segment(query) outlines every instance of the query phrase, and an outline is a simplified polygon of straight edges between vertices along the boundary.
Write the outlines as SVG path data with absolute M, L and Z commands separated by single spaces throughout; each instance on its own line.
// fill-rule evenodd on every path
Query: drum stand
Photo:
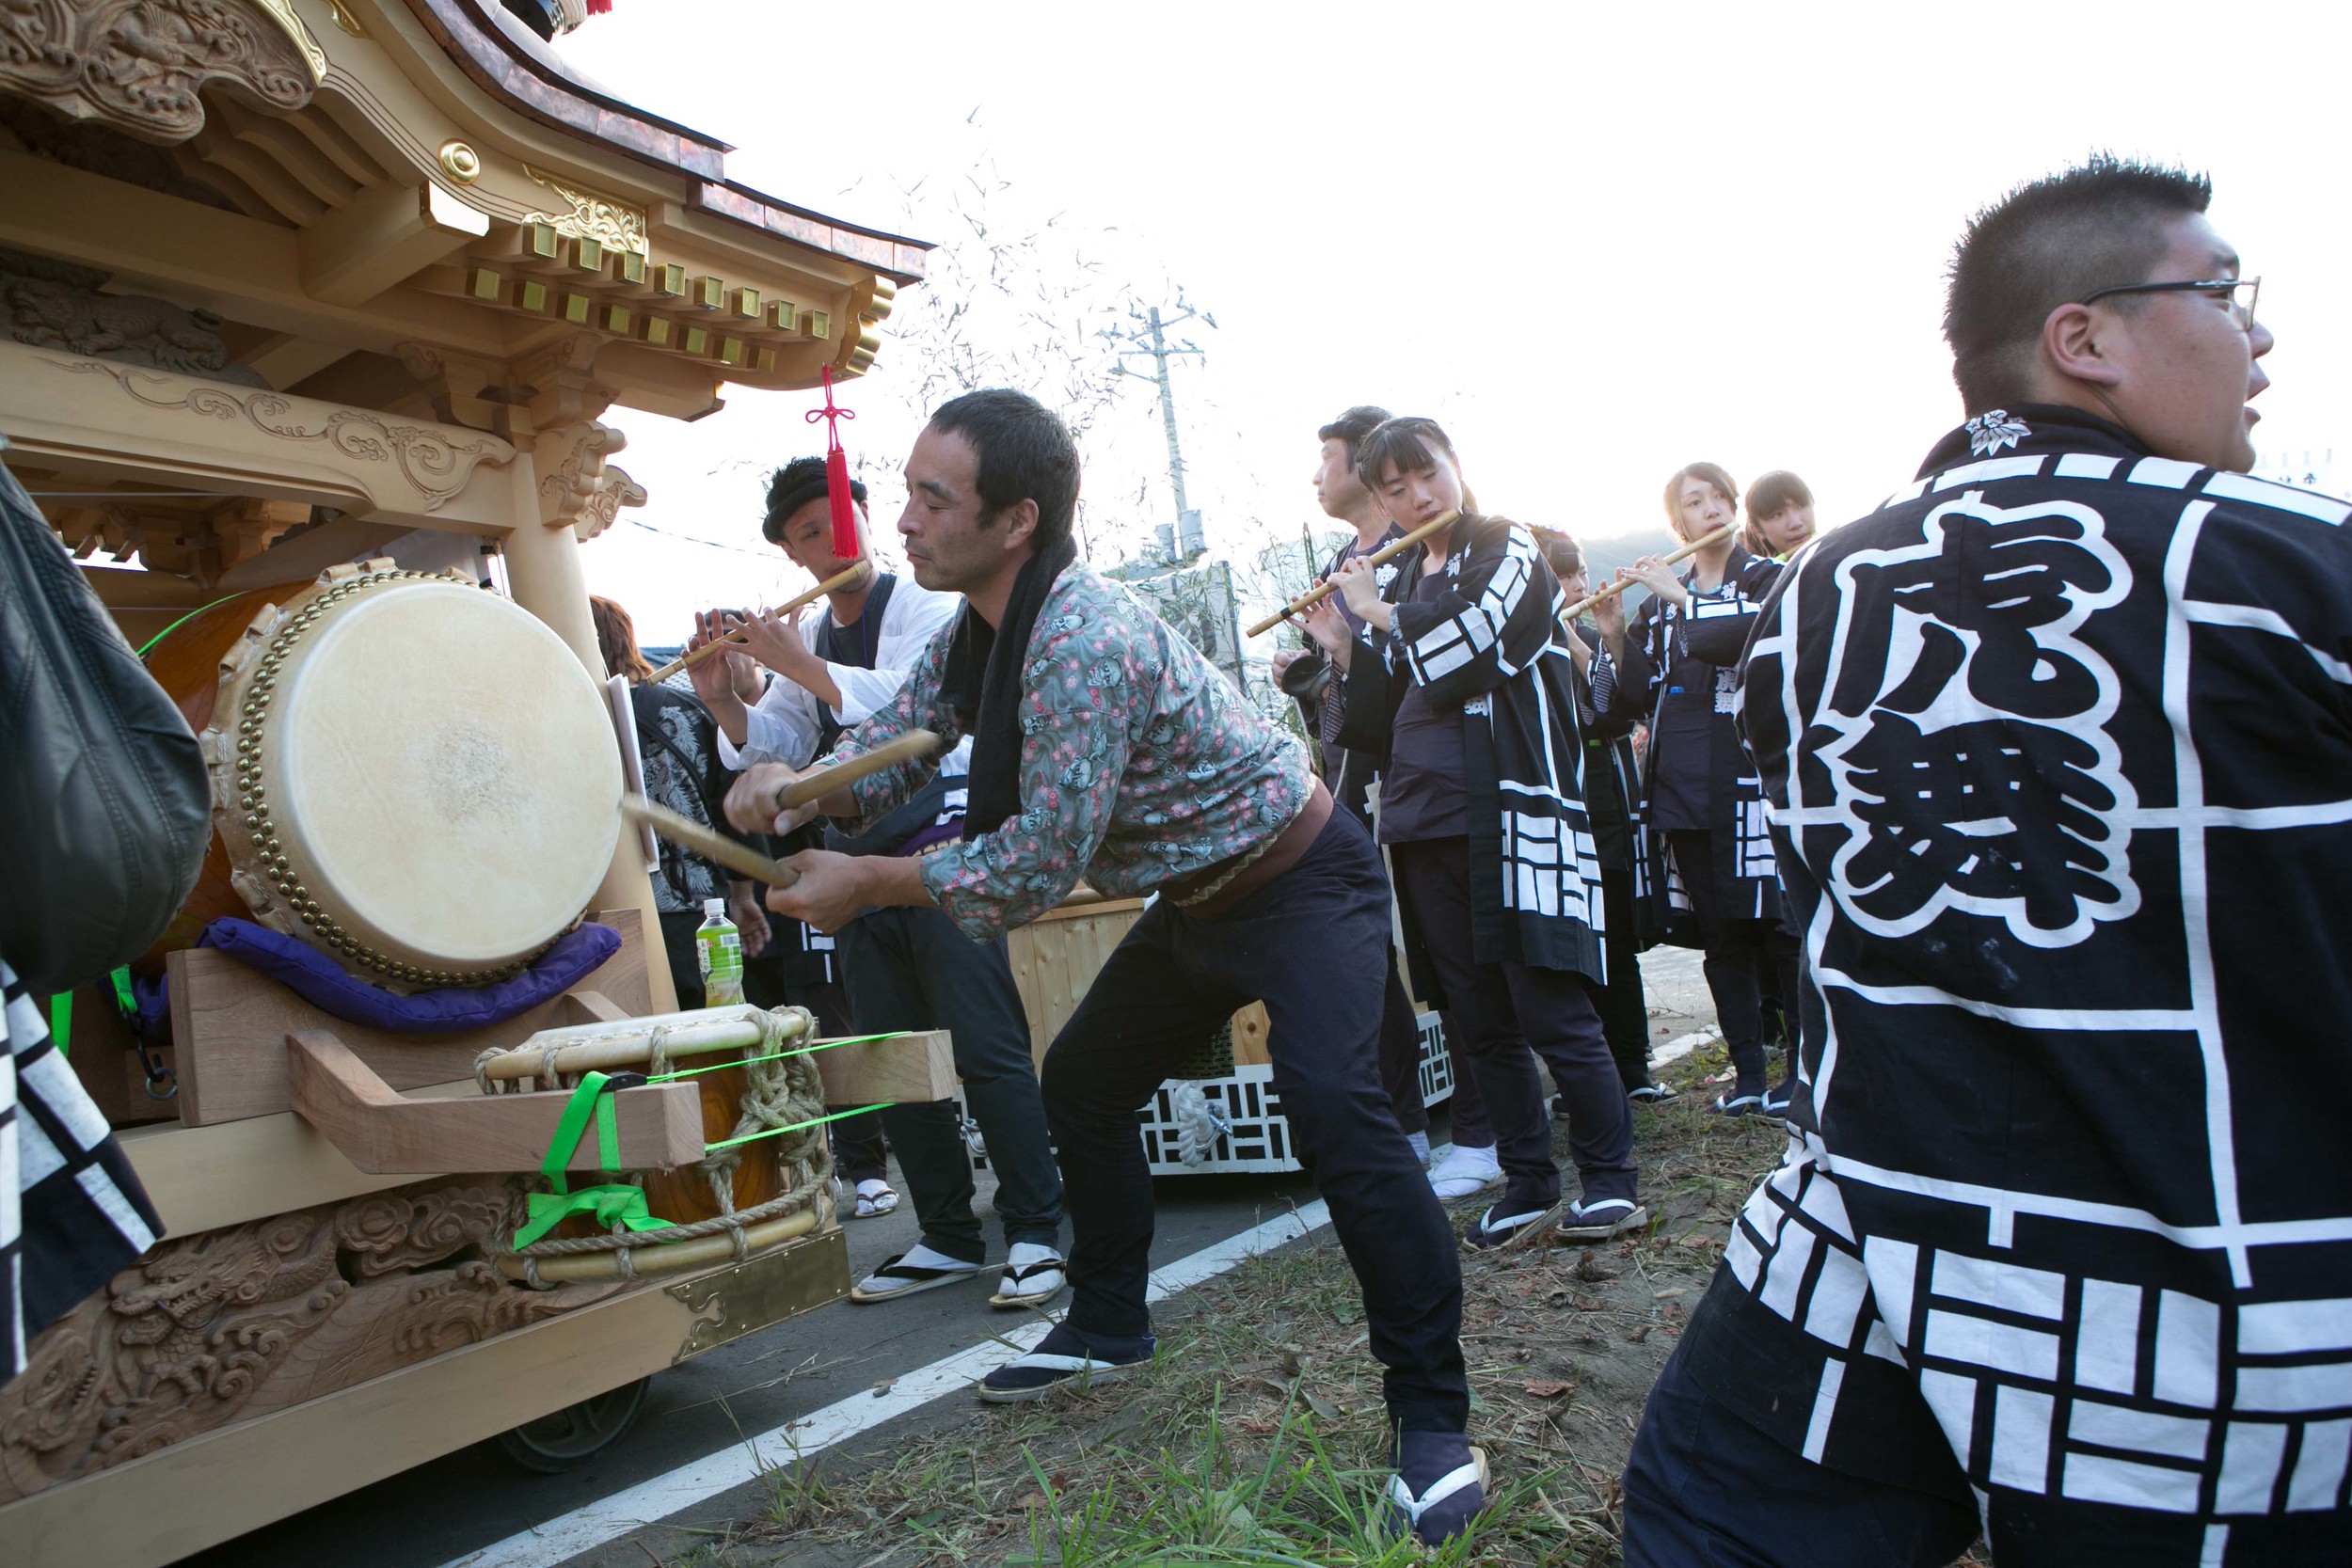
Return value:
M 641 1280 L 567 1281 L 530 1290 L 489 1263 L 510 1239 L 521 1190 L 546 1160 L 568 1091 L 481 1094 L 476 1059 L 545 1032 L 644 1034 L 653 1008 L 640 912 L 628 909 L 595 917 L 622 932 L 622 949 L 572 991 L 506 1023 L 445 1037 L 395 1036 L 334 1019 L 223 954 L 200 949 L 171 955 L 178 1119 L 122 1130 L 119 1138 L 165 1221 L 165 1235 L 132 1267 L 39 1341 L 43 1370 L 0 1389 L 0 1429 L 41 1422 L 36 1470 L 0 1465 L 0 1567 L 38 1559 L 116 1509 L 173 1523 L 156 1541 L 216 1541 L 474 1442 L 545 1424 L 557 1411 L 614 1396 L 655 1371 L 846 1295 L 847 1247 L 830 1215 L 810 1212 L 798 1236 L 754 1256 Z M 813 1053 L 844 1102 L 947 1098 L 954 1086 L 945 1034 L 910 1036 Z M 618 1163 L 633 1169 L 692 1164 L 704 1157 L 706 1127 L 691 1080 L 618 1089 L 612 1097 Z M 85 1080 L 121 1076 L 103 1033 L 79 1029 L 70 1059 Z M 601 1166 L 593 1132 L 567 1164 L 577 1173 Z M 232 1378 L 209 1365 L 217 1345 L 243 1345 Z M 77 1389 L 72 1407 L 34 1408 L 45 1387 Z M 160 1544 L 123 1568 L 179 1555 Z

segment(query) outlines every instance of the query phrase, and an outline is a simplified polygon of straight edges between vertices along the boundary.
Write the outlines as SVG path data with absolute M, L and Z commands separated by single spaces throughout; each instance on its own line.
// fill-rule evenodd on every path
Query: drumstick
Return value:
M 799 874 L 781 863 L 636 794 L 623 796 L 620 806 L 626 818 L 651 828 L 654 832 L 743 876 L 781 890 L 796 884 Z
M 740 630 L 728 633 L 699 649 L 681 656 L 658 668 L 646 678 L 647 682 L 657 684 L 701 662 L 723 647 L 742 645 L 746 640 Z M 783 615 L 805 607 L 832 592 L 850 586 L 857 577 L 869 569 L 871 563 L 862 561 L 778 608 L 773 613 Z
M 620 805 L 625 816 L 736 872 L 779 889 L 790 888 L 798 879 L 798 873 L 777 861 L 640 796 L 625 793 Z M 778 814 L 819 798 L 849 783 L 903 762 L 932 754 L 940 746 L 939 737 L 931 732 L 917 730 L 904 733 L 870 752 L 810 774 L 778 793 Z
M 1431 536 L 1452 526 L 1462 515 L 1457 509 L 1449 509 L 1437 518 L 1376 551 L 1368 560 L 1368 564 L 1375 568 Z M 1247 635 L 1254 638 L 1275 627 L 1290 617 L 1314 605 L 1337 590 L 1335 583 L 1327 579 L 1317 587 L 1291 601 L 1284 610 L 1264 619 L 1250 627 Z
M 1609 585 L 1566 607 L 1561 612 L 1562 622 L 1573 622 L 1580 613 L 1596 603 L 1617 595 L 1639 583 L 1639 578 L 1627 578 Z M 1717 530 L 1688 544 L 1663 558 L 1661 563 L 1670 566 L 1731 535 L 1736 531 L 1737 524 L 1726 523 Z
M 858 755 L 814 769 L 775 793 L 775 808 L 778 815 L 814 801 L 855 781 L 907 762 L 928 759 L 941 748 L 941 738 L 931 731 L 909 730 Z

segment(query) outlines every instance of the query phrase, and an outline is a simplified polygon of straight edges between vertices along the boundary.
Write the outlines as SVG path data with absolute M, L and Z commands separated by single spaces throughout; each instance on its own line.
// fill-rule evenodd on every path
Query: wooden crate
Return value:
M 1012 933 L 1008 940 L 1010 967 L 1031 1027 L 1033 1057 L 1041 1066 L 1053 1038 L 1071 1018 L 1104 962 L 1142 912 L 1143 899 L 1120 899 L 1064 905 Z M 1262 1004 L 1252 1003 L 1232 1016 L 1232 1058 L 1234 1065 L 1266 1065 L 1267 1016 Z

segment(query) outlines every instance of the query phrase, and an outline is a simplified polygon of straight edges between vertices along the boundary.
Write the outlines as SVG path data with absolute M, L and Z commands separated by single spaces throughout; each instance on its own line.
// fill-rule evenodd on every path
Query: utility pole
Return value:
M 1156 385 L 1169 456 L 1169 473 L 1179 519 L 1173 535 L 1164 524 L 1159 530 L 1162 554 L 1170 561 L 1199 555 L 1204 547 L 1200 515 L 1188 506 L 1168 361 L 1184 356 L 1206 357 L 1188 338 L 1170 345 L 1166 331 L 1197 318 L 1215 329 L 1214 315 L 1195 310 L 1179 293 L 1176 315 L 1163 319 L 1160 307 L 1139 308 L 1131 303 L 1127 311 L 1136 325 L 1129 329 L 1104 328 L 1102 336 L 1128 346 L 1118 349 L 1115 368 L 1119 372 L 1152 381 Z M 1129 357 L 1148 357 L 1154 361 L 1150 373 L 1127 366 Z

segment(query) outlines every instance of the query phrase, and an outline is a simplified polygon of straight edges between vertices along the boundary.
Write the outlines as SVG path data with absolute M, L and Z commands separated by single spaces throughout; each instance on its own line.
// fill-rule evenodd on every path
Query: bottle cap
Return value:
M 725 901 L 721 898 L 708 898 L 704 901 L 704 909 L 707 919 L 723 918 L 725 911 Z

